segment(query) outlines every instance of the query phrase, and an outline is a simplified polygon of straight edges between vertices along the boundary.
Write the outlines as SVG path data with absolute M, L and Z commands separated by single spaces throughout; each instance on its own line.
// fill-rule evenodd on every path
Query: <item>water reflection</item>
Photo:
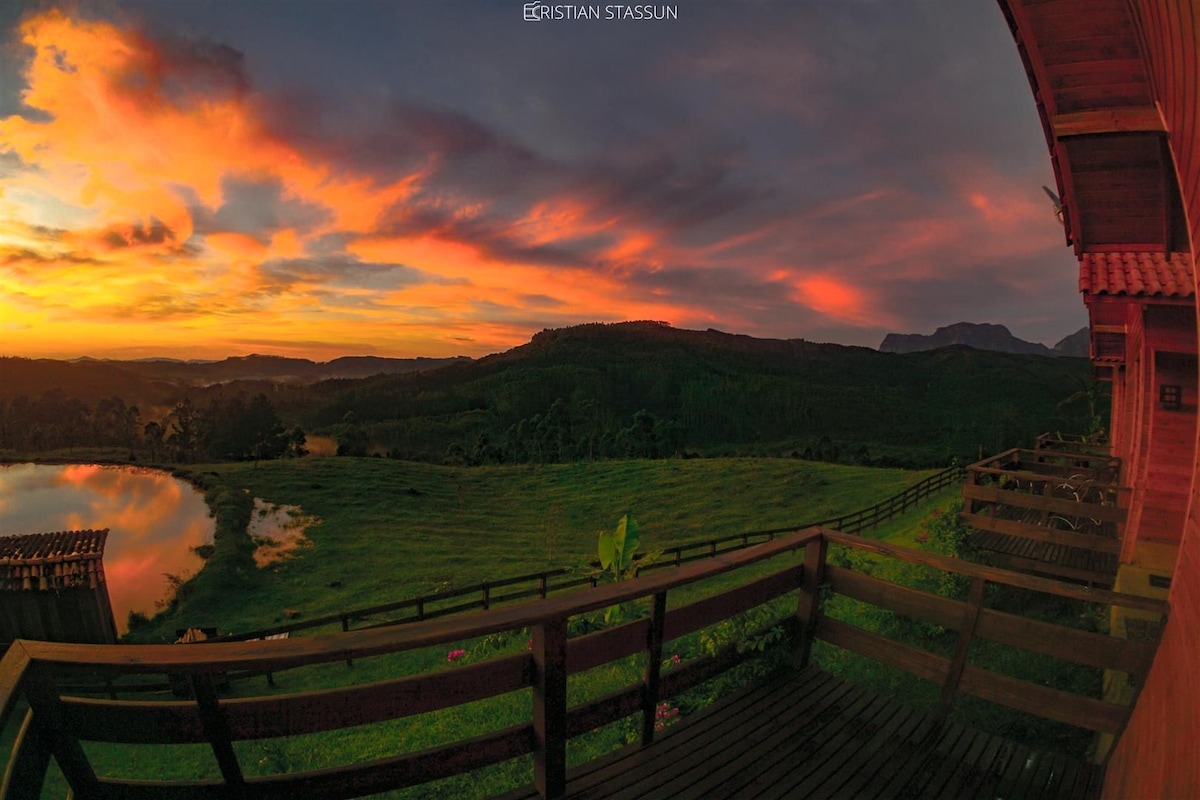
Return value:
M 163 472 L 138 468 L 92 465 L 17 465 L 0 466 L 0 536 L 80 529 L 110 528 L 104 560 L 109 593 L 119 633 L 126 632 L 128 614 L 132 609 L 152 616 L 156 601 L 164 600 L 169 584 L 165 574 L 181 576 L 195 573 L 203 563 L 190 549 L 213 540 L 214 525 L 202 496 L 190 485 Z

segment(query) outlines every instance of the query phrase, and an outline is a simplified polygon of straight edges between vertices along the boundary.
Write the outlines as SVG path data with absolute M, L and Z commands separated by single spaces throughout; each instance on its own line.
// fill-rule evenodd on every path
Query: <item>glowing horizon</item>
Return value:
M 273 59 L 281 45 L 263 29 L 234 45 L 191 34 L 188 23 L 136 2 L 113 18 L 52 9 L 24 16 L 8 34 L 17 56 L 1 76 L 17 90 L 0 115 L 0 356 L 216 359 L 255 353 L 327 360 L 343 355 L 478 356 L 519 345 L 543 328 L 644 318 L 765 337 L 876 345 L 886 331 L 921 332 L 959 320 L 1004 322 L 1020 337 L 1046 341 L 1077 330 L 1084 314 L 1072 291 L 1071 259 L 1039 193 L 1046 169 L 1033 107 L 996 112 L 1024 115 L 1033 143 L 1029 160 L 1013 167 L 1014 150 L 990 155 L 984 148 L 899 155 L 910 143 L 882 138 L 875 120 L 836 105 L 871 75 L 844 79 L 800 12 L 769 11 L 753 25 L 780 26 L 792 37 L 749 42 L 746 31 L 723 32 L 716 8 L 661 32 L 624 67 L 644 80 L 607 133 L 574 121 L 596 113 L 595 105 L 508 114 L 523 95 L 570 97 L 551 71 L 514 78 L 498 107 L 455 82 L 434 103 L 418 97 L 439 75 L 367 79 L 372 41 L 364 38 L 361 65 L 329 43 L 308 51 L 311 61 L 331 65 L 319 79 L 346 90 L 288 84 Z M 465 58 L 482 40 L 426 10 L 412 14 L 411 27 L 456 33 Z M 580 24 L 552 29 L 591 48 L 600 32 Z M 757 141 L 801 136 L 825 142 L 817 151 Z M 941 83 L 946 64 L 930 63 L 917 76 Z M 511 37 L 543 36 L 513 15 Z M 554 58 L 555 41 L 542 37 L 535 63 Z M 918 117 L 926 109 L 883 109 L 871 113 Z M 1009 55 L 1012 82 L 1023 80 L 1015 54 Z M 747 120 L 743 129 L 728 127 L 729 115 Z

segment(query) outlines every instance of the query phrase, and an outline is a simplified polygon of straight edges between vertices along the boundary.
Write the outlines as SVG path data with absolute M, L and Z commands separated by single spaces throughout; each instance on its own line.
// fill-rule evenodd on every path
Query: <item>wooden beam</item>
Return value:
M 1123 107 L 1059 114 L 1055 115 L 1052 120 L 1052 127 L 1056 138 L 1093 134 L 1130 133 L 1166 133 L 1166 128 L 1158 109 L 1152 106 Z

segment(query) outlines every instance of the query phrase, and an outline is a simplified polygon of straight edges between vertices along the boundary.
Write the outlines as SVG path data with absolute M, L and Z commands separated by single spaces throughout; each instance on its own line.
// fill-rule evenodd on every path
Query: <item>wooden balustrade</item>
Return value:
M 788 594 L 797 598 L 796 613 L 789 624 L 796 664 L 807 662 L 813 637 L 845 647 L 943 685 L 943 714 L 961 692 L 1089 729 L 1120 734 L 1130 709 L 1002 675 L 970 663 L 967 655 L 974 641 L 990 640 L 1090 666 L 1145 675 L 1154 653 L 1154 644 L 1121 640 L 1025 618 L 983 606 L 984 586 L 992 583 L 1165 614 L 1165 603 L 1012 572 L 889 545 L 831 530 L 814 528 L 778 536 L 772 541 L 630 580 L 533 602 L 404 625 L 281 640 L 197 645 L 96 646 L 17 641 L 0 663 L 0 729 L 22 701 L 28 707 L 0 792 L 4 800 L 38 795 L 51 757 L 56 760 L 77 796 L 314 798 L 353 797 L 452 775 L 532 753 L 535 782 L 542 796 L 556 796 L 565 784 L 567 739 L 640 712 L 643 744 L 654 741 L 654 711 L 659 703 L 754 655 L 733 648 L 660 672 L 664 644 Z M 263 776 L 245 776 L 238 761 L 235 742 L 321 732 L 410 716 L 519 691 L 530 691 L 534 701 L 529 721 L 426 750 L 326 768 Z M 232 671 L 273 672 L 303 665 L 362 659 L 527 628 L 532 631 L 531 651 L 436 672 L 309 692 L 256 697 L 220 698 L 216 688 L 219 675 Z M 221 779 L 149 782 L 97 776 L 80 741 L 133 744 L 208 744 L 220 769 Z M 821 591 L 826 590 L 958 632 L 959 644 L 953 658 L 933 654 L 823 615 Z M 933 595 L 825 563 L 832 544 L 972 577 L 972 591 L 965 602 Z M 192 688 L 193 699 L 162 702 L 75 697 L 61 691 L 59 671 L 86 669 L 109 682 L 129 673 L 181 675 Z M 570 676 L 639 653 L 645 653 L 648 665 L 640 682 L 570 708 L 566 702 Z M 667 606 L 670 591 L 802 549 L 805 561 L 785 560 L 781 568 L 720 593 L 673 608 Z M 644 598 L 652 600 L 652 615 L 583 636 L 567 636 L 568 618 Z
M 1097 453 L 1015 449 L 968 466 L 963 492 L 962 521 L 981 533 L 971 539 L 978 549 L 993 551 L 1004 566 L 1108 585 L 1112 585 L 1129 505 L 1128 490 L 1120 488 L 1121 459 Z

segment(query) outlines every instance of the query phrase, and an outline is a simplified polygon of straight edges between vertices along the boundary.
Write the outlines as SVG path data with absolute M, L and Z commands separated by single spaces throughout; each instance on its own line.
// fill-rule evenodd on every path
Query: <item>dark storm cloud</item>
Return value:
M 330 211 L 323 207 L 285 196 L 283 185 L 278 179 L 254 180 L 225 177 L 221 184 L 222 203 L 216 210 L 207 209 L 190 188 L 180 186 L 178 190 L 188 199 L 196 233 L 234 232 L 249 235 L 263 242 L 268 241 L 273 233 L 281 229 L 292 228 L 302 233 L 328 222 L 332 216 Z
M 146 245 L 154 245 L 176 240 L 176 235 L 167 225 L 157 218 L 151 217 L 149 224 L 144 224 L 139 221 L 127 227 L 111 228 L 101 235 L 102 241 L 110 247 L 116 249 Z

